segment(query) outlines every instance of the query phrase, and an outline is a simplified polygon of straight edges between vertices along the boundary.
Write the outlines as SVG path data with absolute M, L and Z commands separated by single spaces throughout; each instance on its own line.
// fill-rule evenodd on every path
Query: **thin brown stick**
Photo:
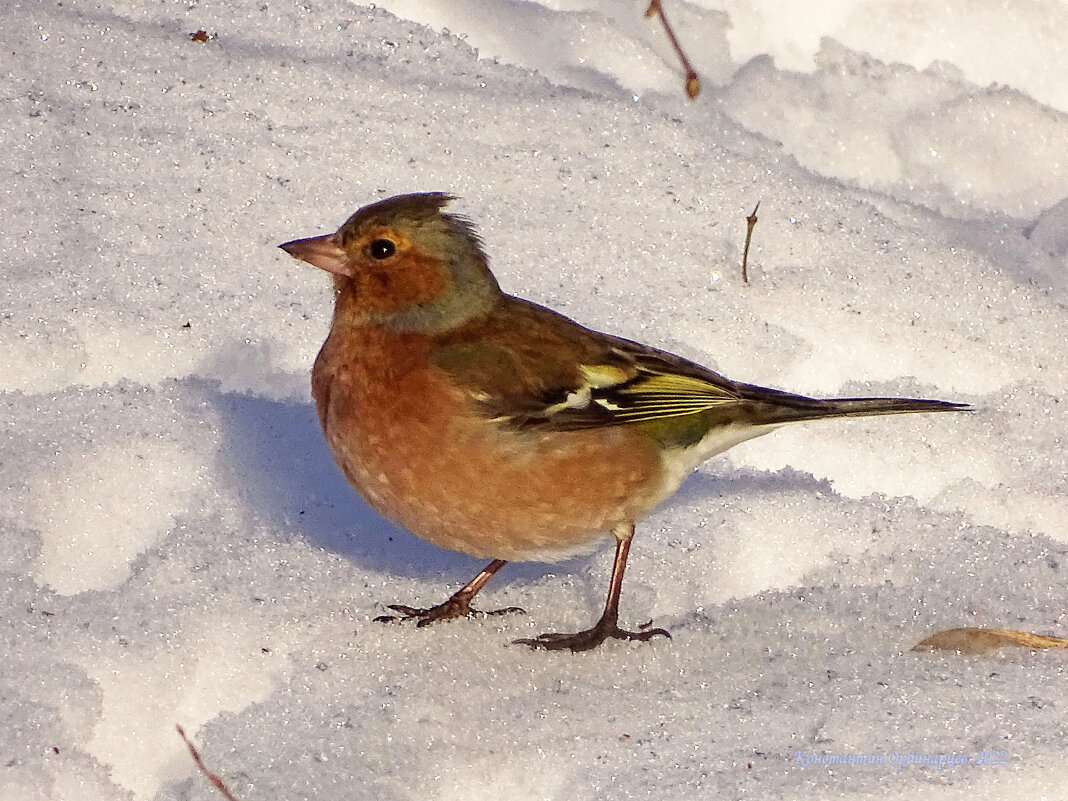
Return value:
M 228 801 L 237 801 L 236 797 L 229 790 L 219 776 L 209 771 L 205 765 L 198 751 L 192 742 L 186 735 L 181 725 L 176 723 L 176 730 L 185 743 L 196 765 L 200 771 L 223 796 Z
M 757 211 L 759 209 L 760 201 L 758 201 L 752 213 L 746 218 L 747 222 L 747 230 L 743 252 L 742 269 L 742 274 L 743 282 L 748 283 L 747 261 L 753 230 L 758 220 Z
M 651 0 L 645 13 L 646 17 L 658 16 L 661 21 L 669 39 L 681 62 L 686 74 L 685 92 L 691 100 L 696 98 L 700 92 L 700 80 L 684 52 L 665 14 L 660 0 Z

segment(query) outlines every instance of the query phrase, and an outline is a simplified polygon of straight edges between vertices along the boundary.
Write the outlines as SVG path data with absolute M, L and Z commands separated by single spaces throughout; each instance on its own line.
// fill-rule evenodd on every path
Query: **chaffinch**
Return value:
M 590 549 L 600 535 L 612 532 L 617 548 L 604 611 L 595 626 L 577 633 L 552 633 L 517 641 L 535 648 L 585 650 L 611 638 L 644 641 L 667 632 L 662 629 L 623 630 L 617 625 L 620 590 L 636 522 L 674 491 L 698 464 L 734 445 L 789 423 L 827 418 L 955 410 L 965 405 L 932 400 L 881 398 L 819 400 L 736 382 L 677 356 L 638 343 L 594 332 L 544 307 L 503 293 L 490 270 L 479 239 L 468 219 L 442 210 L 453 197 L 431 193 L 396 196 L 359 209 L 333 234 L 288 242 L 280 246 L 289 254 L 333 274 L 335 302 L 331 331 L 313 366 L 312 387 L 322 429 L 342 473 L 374 509 L 433 544 L 492 560 L 474 579 L 443 603 L 426 609 L 395 605 L 384 620 L 413 619 L 420 625 L 473 614 L 470 601 L 508 561 L 560 559 Z

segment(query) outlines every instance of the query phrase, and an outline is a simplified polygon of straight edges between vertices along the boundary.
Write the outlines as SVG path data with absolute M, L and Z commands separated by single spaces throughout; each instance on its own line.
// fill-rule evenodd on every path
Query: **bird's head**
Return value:
M 360 208 L 333 234 L 287 242 L 279 246 L 287 253 L 333 274 L 337 299 L 335 319 L 342 318 L 345 323 L 380 325 L 406 331 L 437 332 L 448 330 L 488 310 L 502 294 L 489 268 L 478 237 L 467 218 L 442 211 L 452 197 L 442 193 L 400 195 Z

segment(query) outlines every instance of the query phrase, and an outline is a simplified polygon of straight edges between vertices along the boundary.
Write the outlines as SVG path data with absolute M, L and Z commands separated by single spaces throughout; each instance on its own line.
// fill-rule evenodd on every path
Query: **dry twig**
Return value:
M 669 39 L 681 62 L 686 74 L 685 91 L 691 100 L 696 98 L 700 92 L 700 80 L 681 47 L 675 34 L 666 17 L 660 0 L 651 0 L 645 13 L 646 17 L 658 16 L 661 21 Z
M 209 771 L 206 767 L 198 751 L 192 742 L 186 735 L 183 728 L 180 724 L 176 724 L 176 730 L 185 743 L 196 765 L 200 771 L 224 797 L 228 801 L 237 801 L 236 797 L 230 791 L 219 776 Z
M 747 261 L 753 230 L 758 220 L 757 211 L 759 209 L 760 201 L 758 201 L 752 213 L 746 218 L 747 222 L 747 230 L 743 253 L 742 268 L 742 274 L 743 282 L 748 283 Z

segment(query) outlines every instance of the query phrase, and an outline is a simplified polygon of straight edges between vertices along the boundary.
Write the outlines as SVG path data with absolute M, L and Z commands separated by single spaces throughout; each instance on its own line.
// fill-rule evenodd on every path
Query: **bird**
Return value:
M 278 246 L 288 254 L 333 275 L 334 308 L 329 334 L 315 361 L 311 381 L 319 422 L 338 468 L 369 505 L 385 517 L 437 546 L 492 560 L 471 581 L 440 604 L 425 608 L 392 603 L 381 621 L 415 621 L 418 626 L 475 615 L 524 611 L 514 607 L 480 614 L 471 602 L 496 573 L 511 561 L 554 561 L 590 551 L 611 534 L 615 552 L 604 609 L 592 627 L 576 632 L 551 632 L 514 641 L 535 649 L 585 651 L 610 640 L 645 641 L 671 634 L 649 623 L 630 631 L 619 626 L 619 596 L 636 525 L 703 462 L 735 445 L 791 423 L 835 418 L 969 409 L 968 404 L 911 398 L 813 398 L 734 381 L 698 364 L 657 348 L 595 331 L 545 307 L 503 292 L 490 269 L 482 242 L 469 218 L 445 209 L 456 197 L 445 192 L 402 194 L 359 208 L 334 233 L 290 241 Z

